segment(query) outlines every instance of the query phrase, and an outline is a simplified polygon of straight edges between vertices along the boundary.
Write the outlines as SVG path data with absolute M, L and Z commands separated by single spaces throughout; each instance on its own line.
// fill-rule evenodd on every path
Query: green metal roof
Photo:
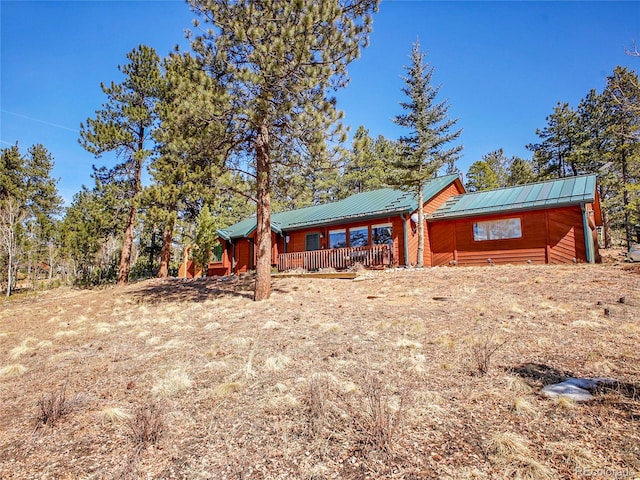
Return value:
M 584 175 L 553 180 L 530 184 L 478 192 L 468 193 L 451 197 L 434 212 L 426 217 L 430 220 L 440 220 L 472 216 L 565 206 L 583 203 L 590 203 L 595 201 L 596 175 Z
M 305 228 L 335 224 L 358 220 L 388 216 L 392 214 L 411 213 L 417 209 L 417 200 L 415 195 L 404 191 L 387 188 L 366 192 L 359 193 L 339 201 L 290 211 L 271 214 L 272 229 L 278 233 Z M 241 238 L 249 236 L 256 227 L 256 217 L 252 216 L 226 228 L 218 231 L 221 237 L 227 239 Z M 458 175 L 448 175 L 430 180 L 424 185 L 423 196 L 425 203 L 457 179 Z

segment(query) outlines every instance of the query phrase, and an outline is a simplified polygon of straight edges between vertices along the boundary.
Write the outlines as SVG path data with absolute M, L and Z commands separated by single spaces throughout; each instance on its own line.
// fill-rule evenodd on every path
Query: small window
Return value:
M 222 260 L 223 247 L 219 242 L 217 245 L 213 247 L 212 251 L 212 255 L 211 262 L 221 262 Z
M 379 245 L 386 244 L 393 245 L 392 224 L 382 224 L 380 225 L 373 225 L 371 229 L 372 243 L 374 245 Z
M 369 244 L 368 233 L 368 227 L 356 227 L 358 228 L 353 228 L 349 230 L 349 237 L 350 247 L 366 246 Z
M 522 233 L 521 218 L 511 218 L 509 219 L 504 219 L 479 222 L 473 222 L 473 230 L 474 240 L 477 241 L 496 240 L 522 238 Z
M 345 228 L 340 230 L 329 230 L 329 248 L 332 249 L 339 248 L 343 248 L 347 246 L 346 239 L 346 232 Z

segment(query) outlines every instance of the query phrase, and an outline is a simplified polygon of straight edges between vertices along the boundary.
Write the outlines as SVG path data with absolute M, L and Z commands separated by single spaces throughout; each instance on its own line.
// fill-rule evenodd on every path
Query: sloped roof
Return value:
M 310 227 L 330 225 L 352 220 L 364 219 L 388 216 L 392 214 L 411 213 L 417 209 L 417 200 L 415 195 L 409 192 L 387 188 L 366 192 L 359 193 L 339 201 L 273 214 L 271 215 L 272 229 L 278 233 Z M 256 227 L 256 217 L 252 216 L 226 228 L 217 231 L 221 237 L 227 239 L 240 238 L 249 236 Z M 423 189 L 423 196 L 425 203 L 457 179 L 458 175 L 449 175 L 428 180 Z
M 473 216 L 566 206 L 584 203 L 591 203 L 595 201 L 596 189 L 596 174 L 563 178 L 530 184 L 485 191 L 462 194 L 451 197 L 435 211 L 426 217 L 430 220 L 440 220 Z

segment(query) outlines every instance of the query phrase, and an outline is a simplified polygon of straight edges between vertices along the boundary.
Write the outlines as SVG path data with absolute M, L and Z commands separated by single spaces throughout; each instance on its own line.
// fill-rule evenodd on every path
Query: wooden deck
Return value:
M 368 268 L 383 267 L 388 267 L 393 265 L 393 261 L 391 248 L 388 244 L 378 245 L 360 247 L 354 247 L 287 253 L 278 255 L 278 271 L 282 272 L 299 269 L 309 271 L 316 271 L 327 268 L 333 268 L 337 270 L 345 270 L 359 263 Z

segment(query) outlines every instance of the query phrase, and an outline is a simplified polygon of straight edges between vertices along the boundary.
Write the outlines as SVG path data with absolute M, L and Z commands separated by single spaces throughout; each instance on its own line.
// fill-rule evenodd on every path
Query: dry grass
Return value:
M 23 374 L 27 371 L 27 367 L 21 364 L 11 364 L 0 368 L 0 378 L 6 377 L 10 378 L 11 377 L 15 377 L 19 376 Z
M 274 278 L 272 299 L 257 304 L 251 301 L 252 276 L 229 279 L 152 280 L 129 286 L 88 291 L 62 289 L 0 303 L 0 479 L 58 478 L 321 479 L 354 479 L 578 478 L 577 472 L 607 471 L 633 478 L 640 475 L 640 435 L 638 431 L 640 378 L 640 273 L 622 266 L 497 266 L 489 268 L 442 268 L 370 273 L 358 281 L 297 278 Z M 571 377 L 615 377 L 621 386 L 600 394 L 593 401 L 563 404 L 540 395 L 541 386 Z M 33 437 L 34 410 L 43 399 L 62 398 L 60 387 L 68 377 L 74 391 L 82 393 L 82 408 L 73 408 L 65 393 L 58 422 Z M 475 343 L 488 373 L 481 375 L 471 352 Z
M 154 398 L 167 398 L 178 394 L 190 388 L 192 383 L 191 379 L 187 371 L 183 368 L 176 368 L 168 370 L 157 376 L 156 381 L 151 389 L 151 393 Z

